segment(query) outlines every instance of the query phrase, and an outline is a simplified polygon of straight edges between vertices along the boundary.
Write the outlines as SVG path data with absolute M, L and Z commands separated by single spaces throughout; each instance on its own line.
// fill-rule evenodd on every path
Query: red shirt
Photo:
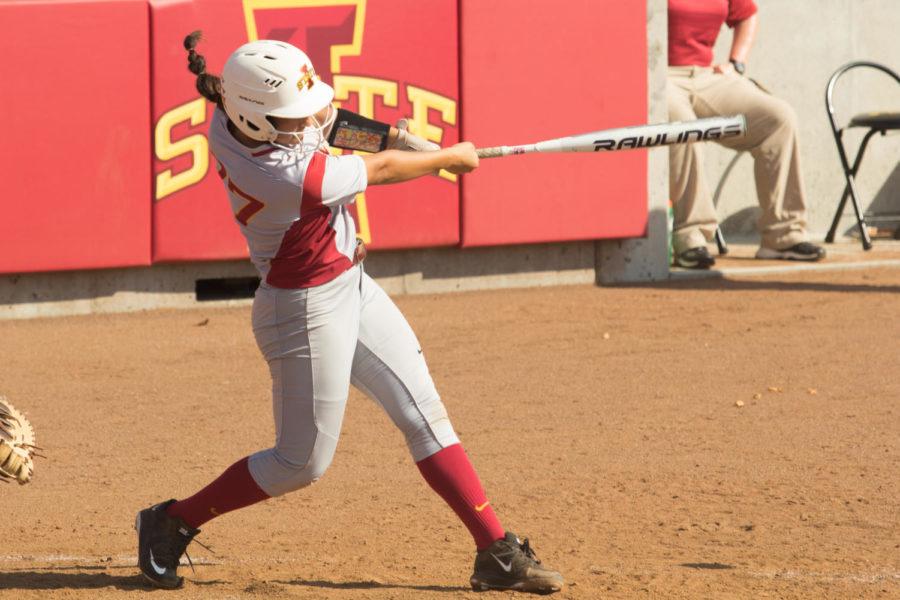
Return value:
M 710 66 L 713 59 L 713 48 L 723 22 L 732 28 L 738 23 L 754 15 L 758 11 L 754 0 L 668 0 L 668 49 L 670 66 Z

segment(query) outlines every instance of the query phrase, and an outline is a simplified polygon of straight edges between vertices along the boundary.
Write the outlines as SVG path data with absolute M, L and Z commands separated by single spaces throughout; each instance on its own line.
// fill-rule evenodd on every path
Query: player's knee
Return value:
M 278 495 L 284 494 L 301 489 L 316 482 L 324 475 L 331 463 L 331 456 L 323 457 L 312 457 L 302 464 L 277 454 L 277 450 L 275 456 L 280 468 L 275 486 Z
M 282 495 L 310 485 L 321 478 L 330 466 L 336 447 L 336 440 L 326 436 L 319 436 L 311 447 L 280 445 L 261 452 L 251 458 L 251 471 L 262 488 L 271 496 Z
M 312 484 L 318 481 L 324 474 L 327 467 L 320 470 L 304 470 L 295 472 L 281 482 L 281 493 L 284 494 L 299 490 Z
M 321 459 L 312 461 L 308 464 L 303 471 L 302 479 L 305 483 L 301 484 L 305 486 L 313 483 L 322 478 L 330 466 L 332 457 L 330 456 L 325 459 Z

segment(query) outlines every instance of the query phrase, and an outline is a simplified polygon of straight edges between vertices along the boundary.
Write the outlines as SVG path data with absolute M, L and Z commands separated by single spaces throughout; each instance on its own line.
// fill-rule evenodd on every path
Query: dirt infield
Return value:
M 563 572 L 570 585 L 563 598 L 898 598 L 900 590 L 900 268 L 616 288 L 568 287 L 398 298 L 422 343 L 440 392 L 505 526 L 531 539 L 541 559 Z M 0 323 L 0 392 L 29 413 L 50 459 L 39 461 L 33 485 L 0 487 L 3 503 L 0 598 L 133 598 L 146 593 L 135 567 L 134 511 L 152 502 L 190 494 L 239 457 L 272 443 L 267 370 L 253 342 L 247 308 L 219 310 L 169 311 Z M 375 404 L 353 391 L 335 464 L 321 482 L 307 489 L 209 522 L 200 537 L 216 554 L 191 546 L 197 569 L 180 592 L 154 592 L 159 598 L 492 598 L 467 591 L 473 548 L 466 530 L 418 476 L 400 436 Z

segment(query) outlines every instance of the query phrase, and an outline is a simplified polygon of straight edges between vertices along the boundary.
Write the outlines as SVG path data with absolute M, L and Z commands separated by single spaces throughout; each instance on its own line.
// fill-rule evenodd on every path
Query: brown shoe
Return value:
M 522 543 L 512 532 L 507 532 L 504 538 L 496 541 L 488 548 L 477 553 L 473 573 L 470 579 L 470 583 L 474 591 L 507 590 L 540 594 L 548 594 L 560 591 L 566 586 L 560 573 L 542 566 L 531 548 L 527 538 Z

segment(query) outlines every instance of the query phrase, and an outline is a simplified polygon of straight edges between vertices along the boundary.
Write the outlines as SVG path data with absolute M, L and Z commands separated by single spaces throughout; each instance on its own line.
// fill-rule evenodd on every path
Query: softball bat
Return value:
M 569 152 L 600 152 L 626 150 L 724 139 L 743 136 L 746 132 L 746 120 L 743 114 L 734 116 L 707 118 L 689 121 L 642 125 L 597 131 L 571 136 L 542 141 L 533 144 L 514 146 L 500 146 L 476 149 L 479 158 L 490 158 L 539 152 L 544 153 Z

